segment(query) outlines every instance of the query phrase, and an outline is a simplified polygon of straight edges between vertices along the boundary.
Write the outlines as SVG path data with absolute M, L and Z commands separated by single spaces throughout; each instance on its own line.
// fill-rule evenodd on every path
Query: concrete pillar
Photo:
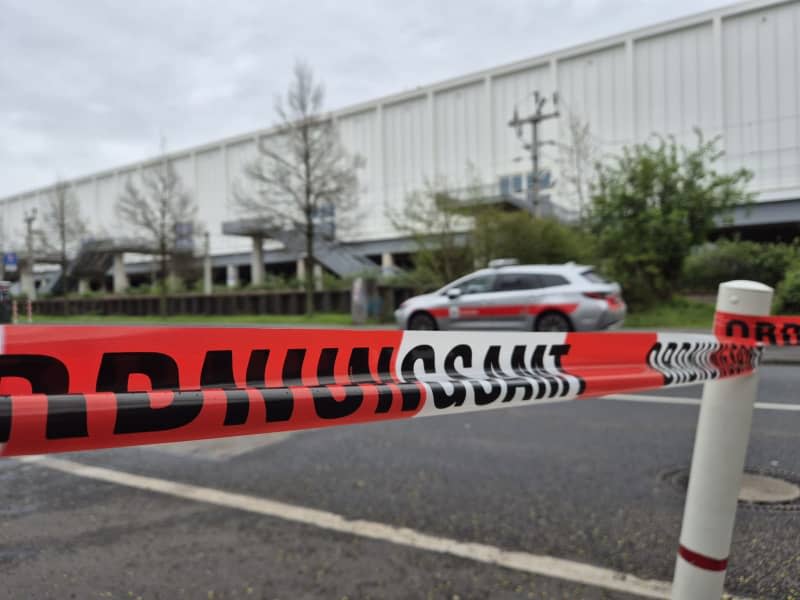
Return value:
M 212 263 L 210 256 L 205 256 L 203 263 L 203 292 L 207 295 L 211 295 L 213 291 Z
M 256 286 L 262 285 L 264 281 L 264 264 L 263 241 L 263 237 L 253 237 L 252 240 L 253 250 L 251 256 L 251 285 Z
M 166 281 L 167 287 L 168 292 L 175 292 L 181 289 L 181 279 L 171 267 Z
M 238 266 L 230 264 L 226 266 L 226 284 L 228 288 L 235 288 L 239 286 L 239 281 Z
M 382 271 L 383 275 L 388 275 L 392 274 L 394 265 L 394 261 L 393 256 L 390 252 L 383 252 L 381 258 L 381 263 Z
M 323 288 L 323 270 L 321 265 L 315 263 L 313 270 L 314 283 L 316 291 L 321 291 Z
M 32 299 L 36 299 L 36 292 L 34 274 L 32 261 L 28 260 L 22 266 L 20 273 L 20 286 L 22 293 L 26 295 L 27 298 Z
M 129 286 L 128 278 L 125 270 L 124 257 L 124 253 L 115 253 L 113 257 L 112 275 L 113 281 L 113 294 L 121 294 L 125 292 Z
M 299 281 L 303 282 L 306 278 L 305 260 L 304 256 L 297 259 L 296 268 L 296 276 Z
M 212 294 L 213 290 L 212 265 L 210 250 L 210 242 L 209 233 L 205 231 L 204 238 L 204 247 L 203 270 L 203 288 L 204 294 L 208 295 Z
M 87 294 L 91 291 L 89 280 L 86 278 L 80 278 L 78 282 L 78 293 L 82 295 Z

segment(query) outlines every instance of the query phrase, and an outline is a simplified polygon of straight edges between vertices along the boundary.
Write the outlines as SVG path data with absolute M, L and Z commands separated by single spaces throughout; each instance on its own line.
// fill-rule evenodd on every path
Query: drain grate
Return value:
M 794 472 L 771 468 L 769 469 L 746 470 L 743 485 L 738 504 L 741 509 L 777 512 L 800 512 L 800 475 Z M 685 495 L 688 486 L 689 472 L 689 467 L 680 467 L 662 471 L 659 475 L 659 480 L 665 482 L 675 491 Z

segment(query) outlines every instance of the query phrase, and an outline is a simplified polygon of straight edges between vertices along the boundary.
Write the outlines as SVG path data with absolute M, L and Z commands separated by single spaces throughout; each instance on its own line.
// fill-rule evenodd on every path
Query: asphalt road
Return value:
M 697 413 L 696 405 L 590 400 L 456 416 L 220 441 L 64 455 L 70 461 L 288 503 L 461 541 L 572 560 L 652 580 L 671 580 L 683 508 L 685 472 L 689 464 Z M 33 463 L 8 459 L 0 461 L 0 598 L 450 598 L 632 598 L 636 596 L 373 539 L 241 510 L 76 476 Z M 739 505 L 726 589 L 737 595 L 758 598 L 800 598 L 800 507 L 799 503 L 771 509 Z M 800 483 L 800 411 L 756 410 L 747 463 L 748 470 L 780 475 Z M 767 365 L 761 369 L 760 402 L 800 403 L 800 367 Z M 699 388 L 684 388 L 661 396 L 699 396 Z

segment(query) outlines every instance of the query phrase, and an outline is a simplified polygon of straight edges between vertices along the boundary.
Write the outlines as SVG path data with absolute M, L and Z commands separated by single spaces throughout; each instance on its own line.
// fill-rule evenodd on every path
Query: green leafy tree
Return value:
M 592 199 L 589 221 L 599 255 L 605 259 L 605 270 L 622 283 L 627 299 L 634 305 L 648 305 L 659 299 L 669 298 L 678 285 L 684 262 L 692 246 L 705 242 L 717 218 L 726 218 L 733 207 L 751 201 L 744 185 L 753 177 L 745 168 L 727 174 L 717 171 L 714 166 L 723 154 L 717 147 L 718 137 L 707 142 L 697 130 L 697 144 L 690 148 L 679 146 L 673 138 L 658 137 L 654 142 L 625 148 L 620 156 L 605 164 L 598 165 L 598 175 Z
M 477 263 L 483 265 L 496 258 L 514 258 L 525 264 L 533 264 L 562 263 L 570 261 L 581 262 L 591 260 L 592 251 L 589 237 L 579 230 L 552 219 L 537 219 L 527 212 L 494 210 L 482 210 L 476 215 L 474 231 L 472 235 L 472 245 Z
M 800 262 L 796 262 L 786 273 L 785 278 L 781 281 L 777 287 L 775 298 L 775 311 L 780 314 L 796 314 L 800 313 Z

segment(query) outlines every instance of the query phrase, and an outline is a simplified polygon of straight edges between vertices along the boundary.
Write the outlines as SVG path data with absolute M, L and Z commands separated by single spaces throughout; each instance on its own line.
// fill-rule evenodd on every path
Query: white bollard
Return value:
M 672 591 L 673 600 L 719 600 L 722 595 L 739 493 L 741 485 L 759 376 L 752 374 L 747 376 L 708 382 L 704 387 L 698 422 Z M 750 281 L 730 281 L 719 285 L 716 311 L 757 316 L 769 315 L 773 296 L 773 289 L 763 284 Z

